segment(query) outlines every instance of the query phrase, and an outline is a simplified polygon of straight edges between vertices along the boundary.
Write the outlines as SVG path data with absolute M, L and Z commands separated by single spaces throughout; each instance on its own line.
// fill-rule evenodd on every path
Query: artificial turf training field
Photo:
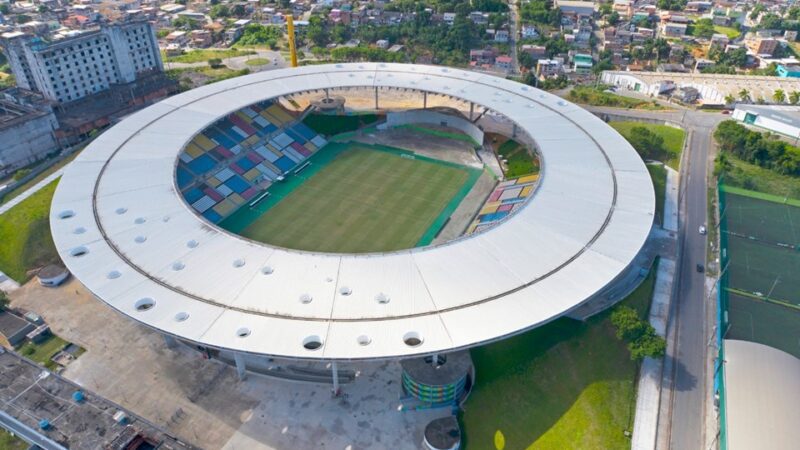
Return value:
M 333 143 L 320 150 L 311 161 L 311 169 L 292 177 L 289 184 L 275 184 L 275 195 L 260 214 L 239 232 L 243 236 L 277 246 L 308 251 L 354 253 L 391 251 L 428 244 L 471 188 L 482 172 L 464 166 L 425 158 L 403 150 L 352 143 Z
M 727 272 L 723 278 L 727 300 L 728 326 L 724 335 L 726 339 L 738 339 L 765 344 L 800 357 L 800 274 L 800 207 L 794 206 L 796 201 L 725 186 L 721 191 L 723 242 L 727 252 Z

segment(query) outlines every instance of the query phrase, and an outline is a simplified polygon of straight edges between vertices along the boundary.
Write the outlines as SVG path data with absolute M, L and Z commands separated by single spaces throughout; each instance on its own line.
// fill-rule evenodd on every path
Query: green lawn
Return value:
M 80 154 L 80 149 L 69 156 L 58 162 L 29 181 L 11 191 L 0 200 L 0 204 L 6 203 L 55 172 L 65 166 L 73 160 Z
M 27 450 L 30 446 L 26 442 L 19 438 L 12 435 L 4 429 L 0 428 L 0 450 Z
M 271 62 L 269 59 L 263 58 L 253 58 L 252 59 L 248 59 L 245 63 L 250 66 L 262 66 L 270 63 Z
M 329 136 L 344 132 L 355 131 L 363 126 L 371 124 L 379 120 L 380 116 L 373 114 L 351 115 L 333 115 L 313 113 L 306 116 L 303 123 L 311 128 L 318 133 Z
M 739 30 L 735 29 L 735 28 L 716 25 L 714 27 L 715 32 L 718 33 L 725 34 L 728 38 L 732 40 L 736 38 L 741 34 Z
M 253 51 L 235 49 L 217 50 L 207 50 L 192 50 L 182 55 L 165 58 L 165 62 L 190 63 L 205 62 L 210 59 L 217 58 L 223 59 L 232 57 L 245 56 L 257 53 Z
M 70 343 L 54 335 L 49 336 L 43 343 L 35 344 L 29 341 L 21 347 L 19 348 L 18 353 L 35 362 L 43 365 L 51 369 L 55 368 L 56 364 L 51 361 L 52 357 Z
M 26 281 L 30 278 L 29 271 L 51 263 L 58 262 L 59 258 L 52 240 L 49 223 L 49 213 L 50 205 L 58 180 L 56 180 L 43 188 L 4 214 L 0 215 L 0 270 L 13 279 L 21 283 Z
M 613 327 L 608 319 L 610 312 L 605 312 L 584 323 L 563 318 L 518 336 L 471 350 L 477 381 L 461 415 L 467 450 L 493 449 L 494 434 L 499 430 L 504 434 L 507 450 L 528 449 L 628 449 L 631 443 L 623 432 L 632 429 L 635 400 L 635 384 L 637 368 L 624 344 L 615 337 Z M 654 286 L 655 269 L 623 303 L 636 309 L 644 317 L 647 313 Z
M 728 154 L 728 160 L 732 163 L 732 167 L 725 172 L 723 178 L 726 185 L 747 189 L 783 197 L 787 196 L 791 198 L 800 199 L 800 177 L 795 177 L 779 174 L 770 170 L 748 163 L 737 158 L 733 154 Z
M 630 121 L 613 121 L 608 123 L 621 134 L 627 138 L 631 130 L 635 127 L 644 127 L 663 138 L 665 147 L 670 156 L 667 161 L 662 161 L 675 170 L 679 169 L 680 158 L 686 134 L 684 130 L 670 126 Z
M 538 173 L 540 168 L 538 158 L 532 155 L 530 151 L 523 145 L 509 138 L 497 148 L 498 155 L 503 159 L 507 160 L 505 176 L 509 179 L 516 178 L 526 175 Z
M 474 178 L 467 168 L 445 163 L 409 158 L 409 153 L 400 154 L 366 148 L 356 144 L 344 150 L 327 165 L 302 183 L 278 203 L 258 218 L 242 231 L 243 236 L 278 246 L 311 251 L 356 253 L 388 251 L 414 247 L 451 204 Z
M 800 311 L 735 294 L 730 294 L 728 313 L 730 326 L 725 336 L 726 339 L 738 339 L 761 343 L 787 352 L 800 359 Z
M 569 93 L 568 100 L 578 103 L 599 106 L 615 107 L 632 109 L 661 110 L 667 109 L 654 101 L 650 101 L 618 95 L 610 92 L 605 92 L 605 87 L 581 86 L 575 86 Z
M 667 172 L 665 166 L 658 164 L 648 164 L 647 168 L 650 174 L 654 186 L 656 201 L 656 215 L 658 223 L 663 223 L 663 218 L 665 197 L 665 193 Z

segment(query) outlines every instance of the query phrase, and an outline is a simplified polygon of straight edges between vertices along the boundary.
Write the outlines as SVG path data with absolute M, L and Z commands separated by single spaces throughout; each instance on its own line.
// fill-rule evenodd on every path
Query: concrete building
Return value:
M 41 95 L 18 88 L 11 88 L 0 93 L 0 155 L 0 175 L 12 172 L 19 168 L 40 160 L 49 154 L 60 149 L 54 134 L 59 125 L 51 106 Z
M 794 64 L 779 64 L 776 69 L 777 76 L 782 77 L 787 77 L 800 78 L 800 65 Z
M 2 34 L 2 44 L 19 87 L 42 93 L 46 99 L 61 102 L 70 102 L 109 89 L 110 85 L 134 82 L 140 75 L 163 71 L 157 40 L 150 23 L 140 20 L 130 20 L 109 25 L 102 25 L 99 29 L 79 34 L 73 37 L 52 41 L 18 32 Z
M 539 59 L 537 62 L 537 72 L 536 72 L 539 77 L 550 77 L 559 75 L 562 71 L 562 67 L 563 63 L 561 61 L 554 59 Z
M 738 104 L 732 114 L 732 118 L 745 124 L 760 128 L 775 133 L 794 138 L 800 137 L 800 107 L 796 106 L 777 106 Z
M 775 52 L 780 42 L 776 39 L 768 38 L 759 38 L 747 42 L 747 47 L 757 55 L 767 55 L 772 56 Z
M 663 26 L 663 34 L 668 37 L 683 37 L 686 33 L 687 25 L 682 23 L 666 22 Z
M 591 55 L 583 54 L 575 54 L 573 58 L 573 69 L 575 73 L 583 74 L 590 73 L 592 69 L 593 65 L 593 60 Z

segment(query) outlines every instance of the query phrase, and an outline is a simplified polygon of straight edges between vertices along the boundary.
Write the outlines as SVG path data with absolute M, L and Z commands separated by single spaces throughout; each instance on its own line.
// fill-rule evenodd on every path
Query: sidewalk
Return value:
M 658 428 L 664 359 L 646 358 L 642 364 L 638 381 L 636 409 L 631 446 L 632 450 L 655 450 Z M 662 255 L 658 265 L 654 291 L 648 320 L 659 336 L 666 337 L 676 265 L 672 251 Z M 674 236 L 678 228 L 678 200 L 679 172 L 665 166 L 667 173 L 663 218 L 663 230 Z

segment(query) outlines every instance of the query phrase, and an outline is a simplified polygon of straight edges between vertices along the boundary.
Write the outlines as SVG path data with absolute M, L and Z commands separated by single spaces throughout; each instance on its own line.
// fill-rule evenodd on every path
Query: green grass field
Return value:
M 26 442 L 19 438 L 12 435 L 12 434 L 1 428 L 0 429 L 0 450 L 27 450 L 30 446 Z
M 467 450 L 494 449 L 493 439 L 497 430 L 504 434 L 507 450 L 530 449 L 628 449 L 631 444 L 623 431 L 632 429 L 635 400 L 635 383 L 637 368 L 624 344 L 615 337 L 608 311 L 592 318 L 585 323 L 563 318 L 518 336 L 471 350 L 478 379 L 461 415 Z M 655 269 L 623 303 L 637 310 L 642 317 L 646 317 L 654 287 Z
M 735 294 L 730 294 L 728 314 L 730 326 L 724 338 L 752 341 L 764 344 L 787 352 L 800 358 L 800 311 Z
M 411 153 L 383 151 L 358 144 L 352 144 L 342 151 L 326 166 L 312 175 L 243 230 L 243 236 L 278 246 L 310 251 L 355 253 L 389 251 L 418 246 L 424 235 L 430 235 L 432 226 L 441 222 L 440 216 L 449 209 L 457 205 L 474 182 L 475 176 L 467 168 L 446 163 L 411 158 Z
M 0 270 L 13 279 L 21 283 L 29 279 L 29 271 L 60 260 L 50 234 L 49 216 L 50 204 L 58 181 L 56 180 L 0 216 Z
M 233 57 L 245 56 L 255 54 L 255 52 L 253 51 L 234 49 L 214 50 L 204 49 L 206 50 L 193 50 L 181 55 L 172 57 L 165 57 L 162 51 L 162 56 L 165 60 L 165 62 L 188 63 L 206 62 L 207 60 L 216 58 L 223 59 Z
M 262 66 L 270 63 L 271 62 L 269 59 L 263 58 L 253 58 L 245 61 L 245 64 L 249 66 Z
M 352 115 L 332 115 L 312 113 L 306 116 L 303 123 L 318 133 L 328 136 L 335 135 L 341 133 L 355 131 L 363 126 L 371 124 L 379 120 L 380 116 L 374 114 Z
M 741 160 L 728 153 L 729 159 L 733 166 L 723 174 L 725 185 L 732 186 L 774 195 L 781 197 L 787 197 L 800 199 L 800 178 L 779 174 L 771 170 L 754 165 Z
M 70 343 L 54 335 L 52 335 L 41 343 L 35 344 L 29 341 L 21 347 L 19 348 L 18 353 L 33 361 L 43 365 L 49 368 L 55 368 L 57 365 L 50 359 L 63 348 Z
M 718 33 L 725 34 L 728 38 L 732 40 L 739 36 L 741 33 L 740 31 L 732 27 L 728 27 L 716 25 L 714 27 L 715 32 Z
M 626 138 L 634 127 L 643 127 L 660 136 L 664 139 L 664 144 L 665 148 L 670 155 L 667 161 L 662 161 L 673 169 L 678 170 L 683 146 L 686 134 L 684 130 L 665 125 L 654 124 L 628 121 L 613 121 L 608 124 L 615 129 Z
M 667 172 L 663 165 L 656 164 L 648 164 L 647 168 L 652 180 L 655 192 L 656 202 L 656 215 L 658 223 L 663 223 L 663 211 L 664 207 Z
M 505 174 L 506 178 L 517 178 L 526 175 L 539 173 L 540 168 L 538 158 L 534 157 L 523 145 L 509 138 L 497 148 L 497 152 L 500 157 L 508 161 Z

